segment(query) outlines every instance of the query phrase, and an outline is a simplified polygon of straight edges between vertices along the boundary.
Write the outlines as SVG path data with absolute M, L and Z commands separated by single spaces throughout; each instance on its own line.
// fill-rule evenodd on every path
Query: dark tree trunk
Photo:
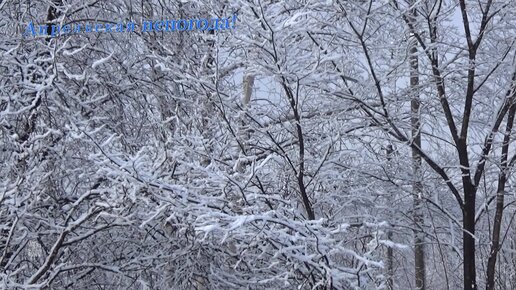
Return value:
M 476 266 L 475 255 L 476 251 L 474 234 L 475 236 L 475 213 L 476 193 L 473 185 L 470 182 L 465 185 L 465 198 L 463 216 L 463 250 L 464 264 L 463 268 L 464 274 L 464 289 L 473 290 L 477 290 L 476 277 Z
M 490 254 L 488 259 L 487 272 L 487 277 L 486 290 L 495 290 L 495 281 L 494 281 L 496 270 L 495 271 L 497 257 L 500 247 L 500 236 L 502 220 L 504 208 L 504 201 L 505 187 L 507 179 L 506 172 L 508 164 L 508 152 L 511 132 L 512 130 L 515 114 L 516 106 L 512 105 L 509 112 L 504 140 L 502 145 L 501 168 L 501 172 L 499 176 L 497 188 L 496 207 L 492 236 Z

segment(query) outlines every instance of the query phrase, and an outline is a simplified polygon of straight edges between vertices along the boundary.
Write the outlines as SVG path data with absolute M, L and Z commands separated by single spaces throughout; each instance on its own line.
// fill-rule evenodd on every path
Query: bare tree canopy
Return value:
M 421 289 L 516 289 L 516 196 L 514 170 L 516 159 L 514 123 L 516 111 L 516 1 L 508 0 L 381 0 L 276 1 L 58 0 L 25 1 L 0 0 L 0 289 Z

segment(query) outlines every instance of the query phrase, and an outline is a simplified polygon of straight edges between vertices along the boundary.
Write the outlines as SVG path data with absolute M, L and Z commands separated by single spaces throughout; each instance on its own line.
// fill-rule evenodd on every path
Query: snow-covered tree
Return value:
M 0 1 L 0 243 L 0 286 L 7 289 L 395 289 L 514 288 L 514 276 L 513 169 L 516 159 L 513 147 L 516 80 L 514 39 L 516 6 L 511 0 L 467 1 L 266 1 L 252 0 L 226 1 L 81 1 L 48 0 L 36 2 Z M 237 19 L 234 29 L 170 31 L 140 28 L 144 21 L 199 18 Z M 134 31 L 95 31 L 52 35 L 52 25 L 76 27 L 87 24 L 137 24 Z M 47 25 L 41 36 L 24 35 L 30 25 Z

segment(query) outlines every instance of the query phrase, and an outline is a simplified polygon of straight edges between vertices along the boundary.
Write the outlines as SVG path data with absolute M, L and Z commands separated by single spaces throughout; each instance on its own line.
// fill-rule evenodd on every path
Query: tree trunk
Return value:
M 503 212 L 504 210 L 504 198 L 506 181 L 507 179 L 506 172 L 508 164 L 507 162 L 510 137 L 513 125 L 515 114 L 516 106 L 512 105 L 509 112 L 504 140 L 502 145 L 501 168 L 501 172 L 498 180 L 496 202 L 496 209 L 492 236 L 490 254 L 488 259 L 487 272 L 487 277 L 486 290 L 495 290 L 495 285 L 494 280 L 497 257 L 500 247 L 500 236 Z
M 394 290 L 394 279 L 393 281 L 394 273 L 393 265 L 394 263 L 394 256 L 393 249 L 390 245 L 388 248 L 387 246 L 387 255 L 386 259 L 387 267 L 387 282 L 386 280 L 387 288 L 389 290 Z M 387 159 L 390 165 L 390 162 L 393 156 L 394 152 L 393 146 L 389 144 L 386 149 Z M 389 227 L 387 231 L 387 239 L 392 242 L 393 240 L 393 225 L 389 223 Z M 391 196 L 389 196 L 389 203 L 393 203 L 394 202 Z
M 463 215 L 463 239 L 464 275 L 464 289 L 477 290 L 476 279 L 475 247 L 475 203 L 476 199 L 475 197 L 476 193 L 472 184 L 470 183 L 465 185 L 465 199 Z
M 423 185 L 421 181 L 421 175 L 422 159 L 420 155 L 414 147 L 412 147 L 413 181 L 412 187 L 413 189 L 413 203 L 414 235 L 414 249 L 415 271 L 415 286 L 417 290 L 425 290 L 425 262 L 424 239 L 423 224 L 424 226 L 423 203 Z M 420 118 L 419 114 L 420 108 L 419 81 L 418 62 L 418 54 L 417 41 L 413 35 L 409 39 L 410 57 L 409 55 L 410 69 L 411 105 L 411 115 L 412 141 L 415 146 L 421 149 Z M 412 8 L 411 15 L 411 21 L 415 22 L 417 14 L 416 10 Z
M 393 251 L 392 247 L 389 246 L 387 249 L 387 289 L 390 290 L 394 290 L 393 275 L 394 275 L 393 264 L 394 257 L 393 256 Z M 390 228 L 387 233 L 387 237 L 389 241 L 392 241 L 392 232 Z

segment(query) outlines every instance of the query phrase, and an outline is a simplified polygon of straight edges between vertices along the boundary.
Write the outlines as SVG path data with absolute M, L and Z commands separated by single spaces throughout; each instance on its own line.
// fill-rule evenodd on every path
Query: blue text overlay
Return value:
M 120 23 L 77 23 L 61 25 L 38 24 L 34 25 L 31 21 L 27 26 L 23 35 L 24 37 L 42 35 L 54 37 L 61 35 L 84 33 L 112 33 L 133 32 L 137 31 L 142 32 L 165 32 L 184 31 L 199 30 L 203 31 L 208 30 L 224 30 L 235 29 L 237 18 L 237 14 L 231 16 L 226 18 L 217 18 L 205 19 L 207 18 L 191 19 L 159 20 L 143 20 L 140 25 L 134 22 Z

